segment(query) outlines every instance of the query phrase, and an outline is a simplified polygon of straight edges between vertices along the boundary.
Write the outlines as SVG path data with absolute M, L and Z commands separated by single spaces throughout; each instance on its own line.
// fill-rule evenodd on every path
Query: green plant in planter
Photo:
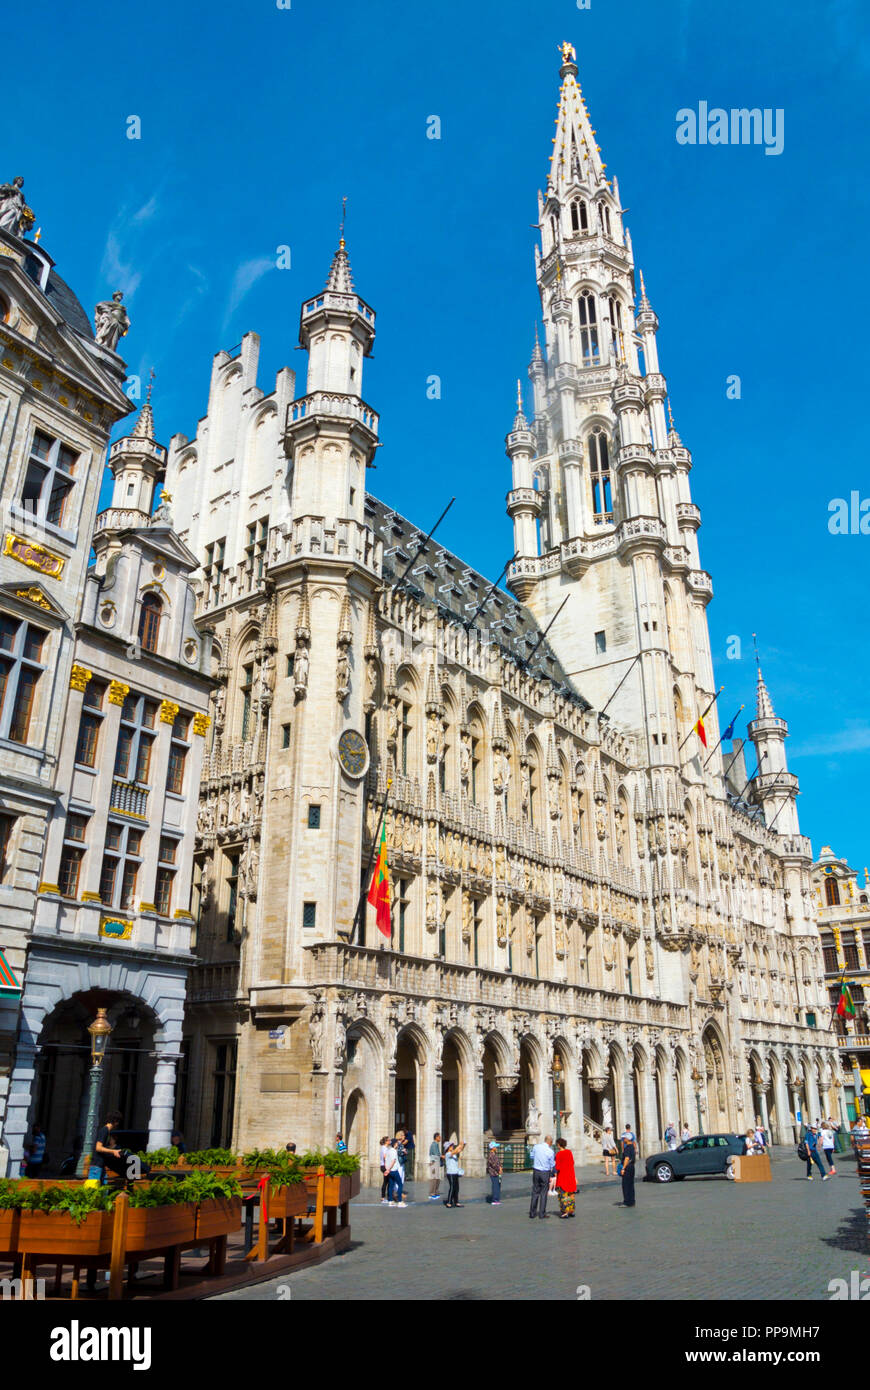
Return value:
M 230 1175 L 218 1175 L 206 1172 L 196 1172 L 174 1185 L 184 1193 L 183 1200 L 199 1203 L 215 1198 L 231 1199 L 242 1195 L 242 1189 L 238 1179 Z
M 236 1166 L 239 1162 L 238 1156 L 228 1149 L 213 1148 L 189 1152 L 183 1156 L 185 1162 L 192 1166 L 214 1167 L 225 1166 Z
M 91 1188 L 82 1186 L 68 1188 L 52 1187 L 25 1190 L 22 1194 L 21 1209 L 26 1211 L 67 1212 L 78 1226 L 93 1212 L 111 1211 L 117 1194 L 116 1190 L 105 1187 Z
M 280 1169 L 276 1169 L 270 1174 L 269 1190 L 274 1193 L 285 1187 L 290 1187 L 304 1182 L 304 1175 L 300 1168 L 287 1165 Z
M 298 1161 L 296 1155 L 289 1153 L 285 1150 L 277 1151 L 273 1149 L 254 1149 L 242 1155 L 242 1164 L 247 1168 L 253 1168 L 265 1171 L 272 1171 L 290 1169 L 298 1166 Z
M 360 1166 L 360 1158 L 358 1154 L 342 1153 L 331 1151 L 324 1154 L 314 1151 L 303 1154 L 299 1160 L 300 1166 L 307 1169 L 323 1166 L 327 1176 L 336 1176 L 356 1173 Z
M 178 1149 L 173 1146 L 146 1152 L 139 1152 L 138 1157 L 153 1167 L 174 1167 L 178 1165 L 180 1155 Z
M 3 1178 L 0 1182 L 0 1210 L 21 1210 L 24 1203 L 24 1196 L 25 1190 L 15 1181 Z

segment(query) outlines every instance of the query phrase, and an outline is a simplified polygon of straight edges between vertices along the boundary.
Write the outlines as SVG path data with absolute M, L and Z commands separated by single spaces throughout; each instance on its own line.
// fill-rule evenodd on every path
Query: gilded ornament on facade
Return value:
M 70 678 L 70 688 L 79 692 L 85 692 L 88 683 L 91 679 L 93 673 L 82 666 L 75 664 L 71 667 Z
M 6 533 L 3 555 L 10 556 L 26 566 L 36 569 L 49 578 L 60 578 L 66 562 L 65 557 L 56 554 L 38 543 L 29 541 L 12 533 Z
M 129 693 L 130 686 L 118 680 L 114 680 L 110 683 L 107 697 L 108 703 L 120 706 L 122 707 Z
M 161 702 L 159 713 L 160 722 L 172 725 L 177 717 L 179 712 L 179 705 L 171 701 L 165 700 Z

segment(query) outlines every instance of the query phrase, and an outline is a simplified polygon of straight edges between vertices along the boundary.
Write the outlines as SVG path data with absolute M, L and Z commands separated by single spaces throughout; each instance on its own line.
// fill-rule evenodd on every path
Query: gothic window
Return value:
M 32 444 L 21 497 L 21 505 L 36 521 L 62 527 L 67 516 L 68 505 L 74 484 L 79 455 L 75 450 L 37 429 Z
M 840 903 L 839 887 L 836 881 L 833 877 L 827 877 L 825 881 L 825 894 L 826 904 L 830 906 L 839 905 Z
M 256 522 L 250 523 L 247 528 L 247 542 L 245 550 L 246 559 L 245 563 L 246 573 L 253 583 L 260 583 L 264 577 L 268 532 L 268 516 Z
M 242 702 L 240 740 L 244 743 L 249 737 L 251 729 L 253 678 L 254 667 L 252 662 L 243 668 L 243 678 L 241 688 Z
M 227 893 L 226 941 L 231 943 L 236 927 L 238 904 L 238 885 L 240 853 L 236 853 L 225 855 L 227 867 L 226 877 Z
M 48 635 L 45 631 L 25 622 L 6 615 L 0 615 L 0 736 L 21 744 L 27 743 L 36 697 L 37 686 L 44 669 L 43 648 Z
M 475 968 L 481 964 L 481 934 L 482 922 L 481 918 L 482 900 L 475 898 L 472 902 L 472 943 L 473 961 Z
M 214 1081 L 212 1124 L 210 1140 L 212 1147 L 230 1146 L 232 1135 L 236 1073 L 237 1045 L 234 1041 L 216 1044 L 213 1069 Z
M 599 332 L 595 297 L 591 290 L 587 289 L 582 291 L 578 299 L 578 310 L 580 329 L 581 354 L 584 366 L 597 365 L 600 361 Z
M 149 592 L 143 598 L 141 603 L 138 630 L 139 643 L 144 650 L 152 653 L 157 651 L 160 624 L 162 616 L 163 605 L 160 599 L 156 594 Z
M 395 887 L 394 918 L 397 935 L 397 948 L 401 953 L 406 951 L 406 930 L 408 909 L 410 900 L 410 882 L 406 880 L 397 880 Z
M 588 444 L 593 503 L 593 511 L 597 518 L 612 519 L 612 505 L 609 455 L 606 432 L 600 427 L 596 427 L 589 436 Z
M 483 771 L 483 754 L 484 744 L 481 726 L 478 720 L 474 719 L 471 724 L 470 741 L 470 792 L 472 803 L 477 804 L 484 794 Z
M 621 302 L 612 294 L 608 299 L 608 306 L 611 337 L 613 342 L 615 356 L 620 359 L 624 351 L 624 344 L 622 310 Z
M 601 224 L 601 228 L 605 235 L 611 237 L 611 227 L 610 210 L 606 203 L 602 201 L 599 206 Z
M 551 235 L 554 249 L 558 244 L 559 223 L 557 215 L 551 215 L 550 222 Z
M 219 600 L 221 581 L 224 569 L 226 540 L 223 538 L 210 544 L 206 548 L 203 568 L 206 582 L 206 606 Z
M 572 230 L 576 232 L 586 232 L 588 229 L 588 212 L 585 200 L 574 200 L 571 205 L 571 218 Z

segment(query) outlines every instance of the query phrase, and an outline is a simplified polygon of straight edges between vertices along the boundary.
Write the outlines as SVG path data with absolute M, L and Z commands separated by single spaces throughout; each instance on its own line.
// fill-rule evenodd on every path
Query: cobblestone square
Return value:
M 866 1223 L 852 1156 L 841 1156 L 837 1175 L 824 1184 L 818 1176 L 810 1184 L 792 1150 L 774 1152 L 772 1184 L 736 1184 L 721 1178 L 696 1178 L 664 1186 L 638 1181 L 636 1208 L 623 1209 L 619 1180 L 604 1180 L 599 1165 L 580 1169 L 576 1220 L 559 1221 L 557 1200 L 548 1201 L 549 1222 L 529 1221 L 530 1174 L 509 1175 L 503 1182 L 502 1205 L 493 1209 L 484 1201 L 488 1185 L 473 1179 L 463 1180 L 463 1207 L 454 1211 L 426 1200 L 427 1182 L 412 1184 L 406 1210 L 381 1207 L 378 1192 L 367 1188 L 351 1205 L 352 1246 L 348 1253 L 317 1267 L 222 1296 L 250 1300 L 289 1299 L 294 1300 L 577 1300 L 579 1286 L 587 1286 L 590 1300 L 829 1300 L 829 1281 L 869 1275 Z

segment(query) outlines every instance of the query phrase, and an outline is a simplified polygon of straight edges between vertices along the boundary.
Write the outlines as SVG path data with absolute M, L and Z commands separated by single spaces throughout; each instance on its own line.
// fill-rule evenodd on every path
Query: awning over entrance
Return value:
M 12 994 L 19 995 L 21 992 L 21 987 L 4 957 L 2 952 L 0 952 L 0 996 Z

